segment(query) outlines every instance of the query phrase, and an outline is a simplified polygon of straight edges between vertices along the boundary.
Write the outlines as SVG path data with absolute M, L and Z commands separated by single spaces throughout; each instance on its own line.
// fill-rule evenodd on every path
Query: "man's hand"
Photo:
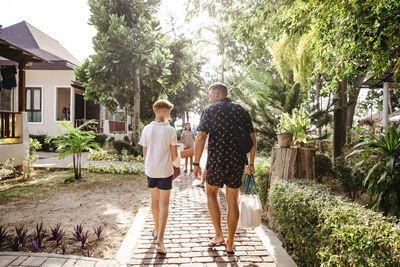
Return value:
M 250 175 L 255 173 L 255 170 L 254 165 L 248 165 L 246 171 L 247 174 Z
M 194 176 L 197 180 L 201 180 L 202 172 L 200 166 L 194 166 Z

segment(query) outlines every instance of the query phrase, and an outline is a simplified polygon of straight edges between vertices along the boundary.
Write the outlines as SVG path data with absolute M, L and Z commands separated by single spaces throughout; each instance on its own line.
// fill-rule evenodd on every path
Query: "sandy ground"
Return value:
M 55 245 L 55 241 L 50 240 L 50 228 L 55 227 L 57 223 L 61 223 L 65 236 L 62 243 L 67 245 L 68 254 L 82 255 L 79 241 L 74 240 L 72 233 L 74 226 L 81 223 L 84 228 L 84 232 L 89 231 L 89 246 L 94 252 L 93 256 L 106 259 L 110 259 L 115 256 L 124 237 L 130 226 L 139 207 L 148 201 L 149 193 L 146 186 L 144 177 L 103 174 L 97 174 L 92 177 L 67 185 L 53 186 L 39 192 L 28 192 L 24 197 L 20 197 L 17 201 L 9 201 L 4 204 L 0 204 L 0 225 L 8 227 L 10 233 L 15 234 L 14 225 L 24 225 L 30 235 L 34 233 L 37 222 L 42 222 L 47 231 L 48 235 L 40 252 L 61 253 L 60 247 Z M 93 228 L 101 225 L 105 227 L 99 241 L 95 235 Z M 0 251 L 11 251 L 7 244 L 1 244 Z M 27 244 L 20 251 L 30 251 Z M 29 237 L 27 243 L 32 243 L 33 237 Z

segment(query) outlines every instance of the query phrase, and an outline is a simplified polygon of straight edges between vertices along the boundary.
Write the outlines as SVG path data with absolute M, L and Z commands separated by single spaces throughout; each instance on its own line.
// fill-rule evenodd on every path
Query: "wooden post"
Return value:
M 389 92 L 389 82 L 384 82 L 383 86 L 383 127 L 385 132 L 388 125 L 388 104 L 389 96 L 388 98 Z
M 26 84 L 25 66 L 26 62 L 22 60 L 22 61 L 19 62 L 18 67 L 18 111 L 23 112 L 27 111 L 26 110 L 26 91 L 25 82 Z

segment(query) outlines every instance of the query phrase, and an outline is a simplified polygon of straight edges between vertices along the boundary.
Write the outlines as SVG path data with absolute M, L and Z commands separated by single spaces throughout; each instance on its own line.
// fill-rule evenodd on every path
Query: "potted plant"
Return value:
M 307 137 L 306 133 L 307 129 L 311 127 L 311 122 L 309 113 L 302 107 L 299 109 L 293 109 L 292 115 L 286 113 L 282 113 L 279 123 L 277 131 L 278 142 L 280 147 L 290 147 L 292 143 L 299 144 L 306 143 L 307 141 L 306 137 Z
M 282 113 L 281 117 L 279 121 L 279 124 L 277 128 L 277 135 L 278 143 L 281 148 L 285 148 L 290 147 L 293 141 L 293 133 L 294 129 L 291 116 L 287 113 Z

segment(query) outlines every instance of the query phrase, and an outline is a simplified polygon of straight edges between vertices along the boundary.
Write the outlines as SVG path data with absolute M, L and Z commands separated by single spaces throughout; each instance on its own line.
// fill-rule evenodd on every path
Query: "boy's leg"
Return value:
M 155 228 L 155 233 L 158 237 L 160 227 L 159 229 L 160 202 L 160 190 L 157 188 L 152 188 L 150 189 L 151 193 L 152 203 L 151 202 L 152 212 Z
M 238 223 L 239 215 L 239 209 L 238 200 L 239 192 L 240 188 L 231 188 L 227 186 L 226 189 L 226 193 L 227 209 L 228 207 L 227 214 L 227 218 L 228 236 L 226 244 L 227 250 L 228 251 L 233 251 L 234 239 Z
M 169 208 L 170 192 L 172 190 L 159 190 L 160 194 L 158 195 L 160 196 L 159 207 L 159 233 L 157 241 L 156 241 L 158 245 L 162 245 L 163 247 L 164 240 L 164 236 L 168 215 Z
M 215 229 L 215 237 L 213 242 L 218 243 L 223 242 L 224 240 L 221 224 L 221 211 L 220 206 L 218 200 L 219 187 L 218 186 L 214 186 L 207 184 L 206 190 L 207 194 L 207 201 L 209 212 L 210 215 Z

